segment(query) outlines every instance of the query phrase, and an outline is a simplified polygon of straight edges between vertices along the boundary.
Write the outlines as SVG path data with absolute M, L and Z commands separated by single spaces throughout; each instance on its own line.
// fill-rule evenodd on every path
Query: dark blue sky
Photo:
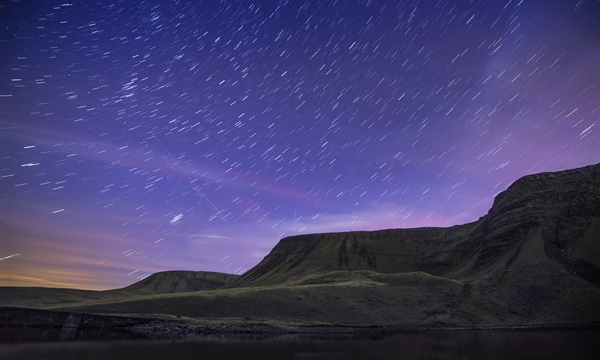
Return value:
M 178 269 L 242 273 L 262 259 L 281 237 L 303 233 L 427 226 L 449 226 L 474 221 L 487 212 L 496 194 L 522 175 L 584 166 L 600 161 L 597 123 L 600 111 L 600 1 L 498 0 L 494 1 L 46 1 L 0 4 L 2 16 L 0 68 L 1 210 L 0 285 L 59 286 L 100 289 L 125 286 L 155 271 Z

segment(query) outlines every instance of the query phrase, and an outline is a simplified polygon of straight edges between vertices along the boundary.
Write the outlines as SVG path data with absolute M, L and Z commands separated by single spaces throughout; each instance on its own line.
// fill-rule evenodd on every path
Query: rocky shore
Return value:
M 279 326 L 258 322 L 222 323 L 200 324 L 183 321 L 155 319 L 124 316 L 115 316 L 59 311 L 9 307 L 0 307 L 0 343 L 11 343 L 49 341 L 109 340 L 126 339 L 177 339 L 204 336 L 235 337 L 258 339 L 287 334 L 340 335 L 363 335 L 375 336 L 383 334 L 391 330 L 376 326 L 366 327 L 332 326 L 328 325 L 316 326 L 293 325 Z
M 0 307 L 0 343 L 13 343 L 26 342 L 49 341 L 94 340 L 127 339 L 144 337 L 127 330 L 129 327 L 144 324 L 151 320 L 131 317 L 109 316 L 58 311 L 9 307 Z
M 256 340 L 291 334 L 312 337 L 362 337 L 377 338 L 397 333 L 410 333 L 426 331 L 447 330 L 519 330 L 596 329 L 600 328 L 599 323 L 568 326 L 547 324 L 539 327 L 523 326 L 501 327 L 488 326 L 484 328 L 436 328 L 408 329 L 386 326 L 371 326 L 315 325 L 287 324 L 278 326 L 262 322 L 194 323 L 181 320 L 169 320 L 123 316 L 117 316 L 11 307 L 0 307 L 0 344 L 40 342 L 141 339 L 159 340 L 182 339 L 200 337 L 208 337 L 246 339 Z

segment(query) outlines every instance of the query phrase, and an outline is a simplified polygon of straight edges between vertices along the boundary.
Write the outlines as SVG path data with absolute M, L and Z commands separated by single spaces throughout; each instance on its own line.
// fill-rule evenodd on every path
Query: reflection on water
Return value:
M 207 337 L 192 339 L 163 341 L 137 340 L 81 342 L 33 343 L 0 346 L 0 359 L 108 359 L 112 360 L 155 359 L 312 359 L 468 359 L 596 359 L 600 351 L 600 330 L 566 330 L 536 331 L 517 331 L 471 331 L 408 333 L 390 335 L 383 337 L 329 337 L 290 335 L 264 339 L 251 339 Z

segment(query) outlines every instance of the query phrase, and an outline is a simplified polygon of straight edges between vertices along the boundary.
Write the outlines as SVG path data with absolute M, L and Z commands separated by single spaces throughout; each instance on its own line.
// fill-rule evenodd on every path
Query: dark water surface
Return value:
M 360 359 L 571 359 L 600 359 L 600 330 L 553 330 L 539 331 L 525 330 L 511 331 L 489 330 L 485 331 L 471 331 L 408 333 L 389 335 L 382 337 L 355 337 L 345 336 L 333 337 L 290 335 L 261 339 L 248 339 L 225 337 L 207 337 L 178 340 L 142 340 L 96 341 L 6 344 L 0 345 L 0 359 L 106 359 L 110 360 L 157 359 Z

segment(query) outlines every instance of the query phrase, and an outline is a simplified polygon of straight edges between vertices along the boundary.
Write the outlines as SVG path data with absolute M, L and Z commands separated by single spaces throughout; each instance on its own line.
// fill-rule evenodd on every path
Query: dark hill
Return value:
M 51 308 L 60 307 L 65 304 L 75 304 L 119 301 L 125 299 L 137 298 L 145 296 L 164 294 L 184 293 L 213 290 L 220 287 L 236 278 L 238 275 L 210 272 L 180 271 L 166 271 L 153 274 L 138 282 L 123 288 L 104 291 L 81 290 L 75 289 L 31 287 L 0 287 L 0 306 L 4 306 L 40 308 Z
M 443 228 L 393 229 L 388 230 L 319 234 L 296 236 L 282 239 L 266 257 L 259 264 L 231 283 L 226 287 L 263 286 L 297 283 L 308 277 L 313 277 L 317 274 L 344 271 L 358 271 L 363 270 L 386 274 L 417 272 L 423 272 L 435 275 L 444 275 L 452 268 L 457 244 L 466 240 L 471 231 L 476 227 L 477 222 L 465 225 Z
M 523 177 L 497 196 L 489 213 L 476 222 L 447 228 L 425 228 L 304 235 L 282 239 L 261 263 L 228 285 L 227 287 L 260 286 L 301 282 L 304 278 L 327 272 L 367 270 L 385 274 L 419 272 L 455 279 L 470 279 L 505 271 L 507 266 L 513 263 L 529 243 L 540 242 L 540 252 L 527 254 L 532 259 L 551 260 L 553 265 L 560 265 L 566 273 L 600 286 L 600 164 L 583 168 L 554 173 L 545 173 Z M 547 274 L 547 267 L 534 270 L 541 275 Z
M 368 279 L 393 286 L 403 282 L 410 275 L 416 283 L 423 282 L 423 290 L 432 299 L 461 297 L 455 308 L 442 310 L 473 323 L 560 323 L 600 321 L 600 164 L 577 169 L 552 173 L 544 173 L 523 177 L 497 196 L 489 213 L 476 222 L 449 228 L 398 229 L 369 232 L 354 232 L 297 236 L 282 239 L 273 250 L 262 262 L 226 287 L 302 285 L 356 281 Z M 451 291 L 440 295 L 435 287 L 426 286 L 425 274 L 436 276 L 440 282 L 461 282 L 462 294 Z
M 221 287 L 238 277 L 237 275 L 212 272 L 176 271 L 166 271 L 153 274 L 134 284 L 119 290 L 140 294 L 144 293 L 153 294 L 191 292 L 209 290 L 213 290 Z

